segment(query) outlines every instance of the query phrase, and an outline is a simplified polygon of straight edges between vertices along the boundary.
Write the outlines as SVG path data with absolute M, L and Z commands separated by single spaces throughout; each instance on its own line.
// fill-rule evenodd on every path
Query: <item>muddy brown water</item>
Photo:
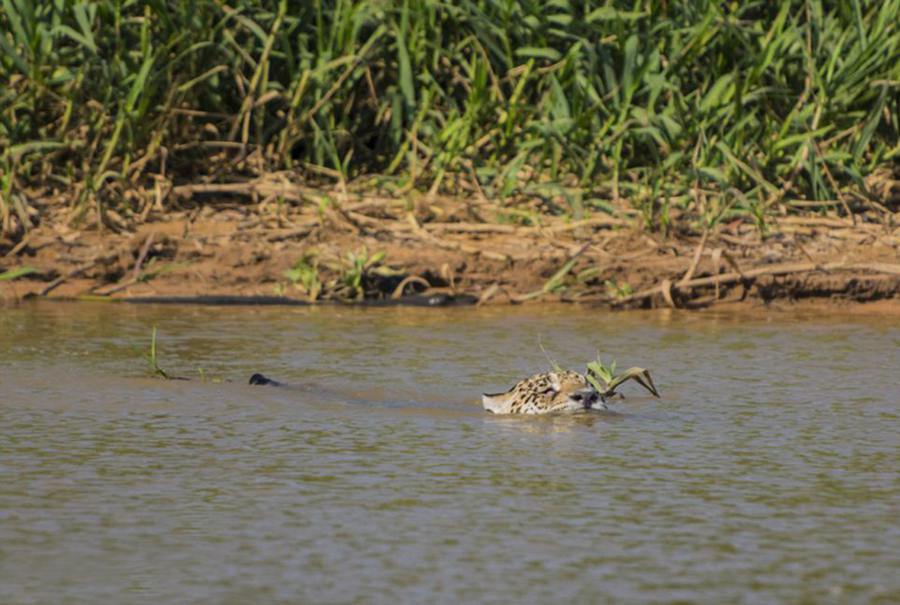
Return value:
M 900 327 L 896 314 L 859 317 L 811 312 L 609 314 L 576 307 L 465 309 L 298 309 L 194 308 L 56 303 L 0 309 L 0 603 L 488 603 L 605 602 L 888 603 L 900 601 Z M 482 414 L 477 397 L 547 367 L 538 339 L 561 364 L 580 368 L 599 348 L 625 365 L 650 367 L 664 398 L 654 401 L 630 387 L 614 413 L 509 419 Z M 194 380 L 168 382 L 147 378 L 142 358 L 153 324 L 159 327 L 160 365 Z M 291 389 L 249 387 L 243 383 L 256 370 L 297 386 Z

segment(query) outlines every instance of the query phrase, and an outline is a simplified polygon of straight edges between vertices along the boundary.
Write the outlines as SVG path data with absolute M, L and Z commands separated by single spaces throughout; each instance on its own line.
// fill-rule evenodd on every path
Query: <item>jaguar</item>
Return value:
M 565 370 L 538 374 L 518 382 L 506 392 L 493 394 L 483 394 L 482 401 L 484 409 L 495 414 L 543 414 L 557 412 L 571 412 L 585 410 L 606 410 L 607 406 L 604 398 L 588 381 L 581 373 Z

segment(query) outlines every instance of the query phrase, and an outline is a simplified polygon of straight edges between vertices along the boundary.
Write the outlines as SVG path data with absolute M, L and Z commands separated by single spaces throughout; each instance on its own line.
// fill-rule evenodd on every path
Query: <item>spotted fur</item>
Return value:
M 491 394 L 484 394 L 482 400 L 485 410 L 498 414 L 542 414 L 556 412 L 571 412 L 590 409 L 606 409 L 605 401 L 582 374 L 572 371 L 561 371 L 539 374 L 521 381 L 505 393 Z

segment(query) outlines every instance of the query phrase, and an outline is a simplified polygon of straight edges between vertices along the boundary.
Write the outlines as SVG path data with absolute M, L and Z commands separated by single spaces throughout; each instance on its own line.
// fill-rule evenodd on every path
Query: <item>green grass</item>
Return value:
M 378 293 L 393 290 L 402 280 L 404 273 L 385 264 L 386 254 L 383 250 L 371 254 L 363 247 L 355 252 L 351 251 L 342 257 L 322 259 L 315 250 L 307 250 L 297 262 L 283 273 L 292 287 L 301 290 L 311 303 L 318 300 L 359 301 Z M 278 283 L 275 289 L 276 294 L 284 295 L 286 283 Z
M 170 379 L 169 374 L 159 366 L 157 355 L 157 327 L 153 326 L 152 331 L 150 347 L 148 352 L 145 356 L 151 376 L 160 377 L 166 380 Z
M 293 286 L 302 289 L 309 301 L 313 302 L 317 300 L 323 288 L 323 284 L 320 277 L 319 270 L 319 260 L 315 252 L 307 251 L 291 268 L 284 271 L 284 276 L 289 279 Z
M 11 281 L 37 272 L 36 269 L 29 267 L 20 267 L 13 269 L 7 270 L 0 272 L 0 282 L 5 281 Z
M 293 170 L 310 179 L 363 180 L 401 193 L 412 188 L 457 193 L 475 178 L 489 199 L 524 198 L 542 200 L 544 212 L 574 216 L 613 209 L 624 199 L 652 228 L 667 229 L 675 216 L 689 216 L 700 228 L 740 216 L 763 228 L 771 213 L 791 210 L 790 199 L 830 201 L 843 213 L 879 209 L 866 178 L 896 171 L 900 144 L 900 0 L 833 2 L 798 0 L 780 3 L 651 0 L 627 2 L 493 0 L 376 2 L 353 0 L 264 3 L 257 0 L 140 2 L 125 0 L 45 2 L 2 0 L 0 23 L 0 216 L 4 233 L 23 229 L 31 194 L 60 195 L 78 211 L 135 216 L 158 177 L 180 182 L 236 179 L 268 171 Z

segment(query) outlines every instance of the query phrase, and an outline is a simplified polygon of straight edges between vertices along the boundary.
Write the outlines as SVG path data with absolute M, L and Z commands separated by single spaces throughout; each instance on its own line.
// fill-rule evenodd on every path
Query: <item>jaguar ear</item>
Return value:
M 511 399 L 511 392 L 506 393 L 492 394 L 483 394 L 482 399 L 482 403 L 485 410 L 495 414 L 505 414 L 510 413 Z

